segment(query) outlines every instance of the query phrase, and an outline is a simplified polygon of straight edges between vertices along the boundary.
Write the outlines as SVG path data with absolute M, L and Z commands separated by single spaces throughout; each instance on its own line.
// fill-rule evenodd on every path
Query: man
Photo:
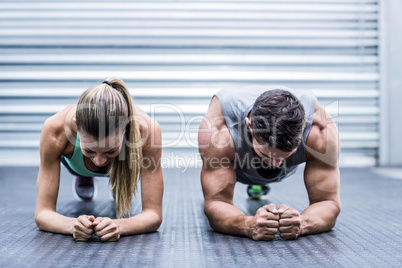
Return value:
M 246 236 L 255 240 L 272 240 L 277 232 L 283 239 L 296 239 L 301 235 L 313 234 L 327 231 L 334 227 L 341 208 L 339 196 L 339 183 L 340 177 L 337 162 L 339 154 L 339 142 L 337 129 L 333 120 L 320 105 L 313 94 L 307 91 L 298 91 L 283 87 L 271 87 L 248 86 L 241 88 L 229 88 L 221 90 L 213 97 L 208 110 L 199 127 L 199 149 L 203 162 L 201 178 L 205 202 L 204 211 L 212 227 L 215 231 L 227 234 Z M 233 205 L 233 194 L 236 181 L 251 185 L 263 185 L 283 179 L 295 172 L 298 165 L 305 162 L 304 180 L 310 204 L 302 213 L 284 204 L 278 207 L 274 204 L 266 205 L 258 209 L 254 216 L 248 216 Z M 249 194 L 253 195 L 254 187 L 249 188 Z

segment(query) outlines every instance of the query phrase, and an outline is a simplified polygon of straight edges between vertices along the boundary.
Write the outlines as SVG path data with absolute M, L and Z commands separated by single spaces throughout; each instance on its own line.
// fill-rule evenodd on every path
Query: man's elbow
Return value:
M 213 203 L 211 204 L 210 202 L 206 202 L 205 204 L 204 202 L 204 213 L 208 220 L 211 228 L 215 231 L 220 232 L 219 224 L 217 224 L 217 220 L 215 216 L 214 218 L 214 213 L 213 209 L 214 209 Z
M 337 218 L 339 215 L 341 211 L 341 203 L 339 201 L 335 202 L 334 200 L 333 205 L 334 205 L 333 212 L 333 216 L 331 220 L 329 221 L 327 231 L 329 231 L 333 228 L 334 228 L 336 224 Z
M 338 201 L 334 201 L 335 213 L 334 211 L 335 217 L 335 221 L 336 219 L 339 215 L 341 211 L 342 207 L 340 200 L 336 200 Z
M 212 208 L 211 210 L 211 204 L 212 206 L 211 202 L 205 201 L 204 204 L 204 212 L 205 216 L 209 219 L 207 220 L 210 220 L 212 212 L 211 213 Z

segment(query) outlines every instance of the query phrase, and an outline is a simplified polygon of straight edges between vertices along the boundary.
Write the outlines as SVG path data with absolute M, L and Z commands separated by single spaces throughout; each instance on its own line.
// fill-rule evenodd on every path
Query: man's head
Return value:
M 283 152 L 294 152 L 297 148 L 302 140 L 302 136 L 305 125 L 305 114 L 303 106 L 300 102 L 294 95 L 287 91 L 278 89 L 267 91 L 258 97 L 254 104 L 250 114 L 250 120 L 247 120 L 253 140 L 253 144 L 257 143 L 263 146 L 276 149 Z

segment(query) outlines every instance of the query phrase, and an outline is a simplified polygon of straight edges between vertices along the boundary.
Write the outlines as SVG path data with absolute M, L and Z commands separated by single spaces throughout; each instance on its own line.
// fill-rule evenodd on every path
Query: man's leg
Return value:
M 261 196 L 267 195 L 270 190 L 269 186 L 265 185 L 248 185 L 247 190 L 247 194 L 249 195 L 250 199 L 256 200 L 260 200 Z
M 268 185 L 267 187 L 267 182 L 261 179 L 246 173 L 240 170 L 236 170 L 236 180 L 241 183 L 248 185 L 247 189 L 247 193 L 250 198 L 251 199 L 256 200 L 260 200 L 260 198 L 268 193 L 270 189 Z

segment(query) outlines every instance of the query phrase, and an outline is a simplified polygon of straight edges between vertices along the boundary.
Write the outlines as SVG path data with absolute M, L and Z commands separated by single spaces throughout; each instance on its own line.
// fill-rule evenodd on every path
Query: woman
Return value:
M 159 125 L 144 112 L 133 105 L 131 97 L 126 87 L 122 81 L 116 78 L 107 78 L 103 83 L 84 92 L 80 98 L 78 105 L 70 106 L 46 120 L 42 130 L 40 145 L 40 154 L 41 160 L 37 183 L 37 202 L 35 216 L 35 220 L 39 229 L 50 232 L 73 235 L 74 239 L 78 241 L 87 241 L 93 234 L 99 236 L 102 241 L 118 241 L 121 235 L 131 235 L 152 232 L 156 231 L 162 222 L 162 209 L 163 179 L 160 165 L 161 149 L 161 131 Z M 94 193 L 93 177 L 100 176 L 107 176 L 112 187 L 112 192 L 115 199 L 117 219 L 84 215 L 74 218 L 64 216 L 56 212 L 56 207 L 60 178 L 60 158 L 73 174 L 78 175 L 75 181 L 76 194 L 84 200 L 90 200 Z M 131 201 L 140 177 L 141 181 L 142 213 L 129 218 Z M 145 159 L 147 164 L 141 165 Z

